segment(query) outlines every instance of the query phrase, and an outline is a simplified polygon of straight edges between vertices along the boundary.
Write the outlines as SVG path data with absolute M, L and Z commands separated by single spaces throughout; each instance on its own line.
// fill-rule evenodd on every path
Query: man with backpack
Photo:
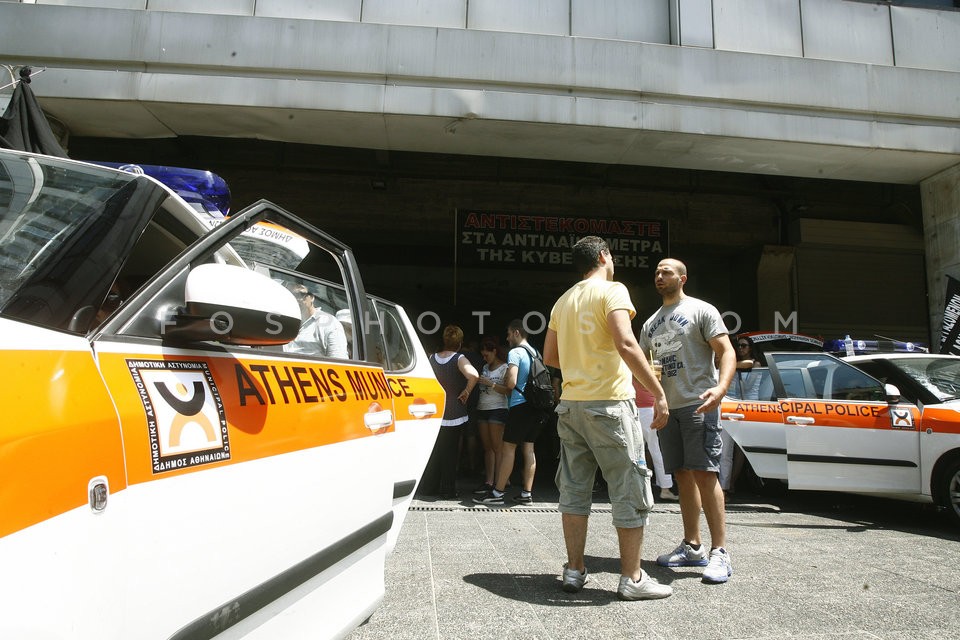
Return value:
M 522 445 L 523 464 L 521 493 L 513 498 L 513 503 L 532 504 L 532 487 L 536 470 L 536 459 L 534 445 L 553 407 L 545 408 L 543 389 L 530 388 L 531 398 L 527 398 L 524 392 L 528 385 L 532 387 L 530 379 L 531 369 L 538 373 L 541 368 L 545 371 L 540 355 L 527 341 L 527 333 L 521 320 L 517 319 L 510 322 L 507 328 L 506 339 L 511 348 L 507 358 L 507 371 L 502 383 L 491 385 L 493 390 L 508 396 L 508 413 L 495 486 L 482 496 L 475 498 L 473 502 L 490 505 L 503 505 L 505 501 L 504 493 L 513 469 L 518 445 Z M 547 373 L 547 383 L 549 386 L 549 373 Z
M 563 396 L 557 408 L 561 456 L 556 478 L 567 557 L 562 574 L 562 590 L 577 594 L 588 580 L 584 556 L 594 480 L 598 465 L 607 481 L 613 524 L 617 530 L 621 569 L 617 594 L 621 600 L 643 600 L 669 597 L 672 587 L 660 584 L 640 568 L 643 531 L 654 503 L 650 482 L 651 471 L 646 467 L 643 437 L 637 417 L 632 380 L 634 376 L 654 397 L 653 429 L 663 428 L 669 413 L 665 395 L 633 333 L 630 321 L 637 313 L 624 284 L 614 281 L 614 259 L 606 242 L 595 235 L 581 238 L 572 248 L 572 261 L 581 279 L 558 299 L 551 312 L 544 348 L 545 363 L 563 370 Z

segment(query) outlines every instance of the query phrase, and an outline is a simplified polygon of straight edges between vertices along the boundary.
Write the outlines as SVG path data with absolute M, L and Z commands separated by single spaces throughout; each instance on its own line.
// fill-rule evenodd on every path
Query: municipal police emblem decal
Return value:
M 891 408 L 890 412 L 891 422 L 891 427 L 894 429 L 914 430 L 913 413 L 907 408 Z
M 127 359 L 127 364 L 139 393 L 146 417 L 151 451 L 151 465 L 154 473 L 161 473 L 230 459 L 229 435 L 222 400 L 207 363 L 198 361 L 152 360 Z

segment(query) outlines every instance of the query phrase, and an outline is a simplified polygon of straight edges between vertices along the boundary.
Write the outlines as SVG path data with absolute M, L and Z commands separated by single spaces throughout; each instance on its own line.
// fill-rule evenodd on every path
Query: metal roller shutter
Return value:
M 864 340 L 876 335 L 902 340 L 920 341 L 929 344 L 926 285 L 922 233 L 911 227 L 899 225 L 812 220 L 800 220 L 801 235 L 796 254 L 798 301 L 798 319 L 801 332 L 831 338 L 843 337 L 846 333 Z

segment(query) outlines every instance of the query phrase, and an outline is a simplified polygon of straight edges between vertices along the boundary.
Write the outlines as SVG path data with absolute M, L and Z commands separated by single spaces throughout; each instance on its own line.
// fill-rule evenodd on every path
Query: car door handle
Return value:
M 393 423 L 393 416 L 391 410 L 382 410 L 380 411 L 369 412 L 364 414 L 364 423 L 367 428 L 372 431 L 377 431 L 389 426 Z
M 437 414 L 437 407 L 435 403 L 421 403 L 417 404 L 413 404 L 409 405 L 409 411 L 410 415 L 416 418 L 423 418 Z
M 802 425 L 807 425 L 815 423 L 815 419 L 811 417 L 797 416 L 787 416 L 786 421 L 791 424 Z
M 743 420 L 745 417 L 745 415 L 740 413 L 722 413 L 721 416 L 722 419 L 737 420 Z

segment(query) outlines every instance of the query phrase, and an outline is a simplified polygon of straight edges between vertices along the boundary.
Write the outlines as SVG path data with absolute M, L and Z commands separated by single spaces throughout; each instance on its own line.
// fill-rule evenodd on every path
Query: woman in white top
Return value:
M 506 356 L 506 349 L 493 338 L 487 337 L 481 343 L 480 352 L 485 362 L 478 383 L 480 391 L 477 407 L 477 426 L 484 451 L 485 482 L 473 492 L 482 495 L 492 488 L 496 477 L 496 472 L 500 462 L 500 453 L 508 409 L 508 390 L 502 383 L 507 371 Z M 495 389 L 499 386 L 500 391 Z

